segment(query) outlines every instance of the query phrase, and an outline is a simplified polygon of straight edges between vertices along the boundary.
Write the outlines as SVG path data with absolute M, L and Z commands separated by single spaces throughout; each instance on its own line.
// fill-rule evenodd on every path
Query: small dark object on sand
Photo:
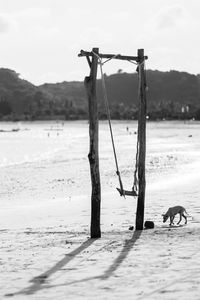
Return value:
M 154 227 L 154 222 L 152 221 L 145 221 L 145 225 L 144 223 L 145 229 L 153 229 Z
M 134 228 L 134 226 L 130 226 L 129 229 L 129 230 L 133 230 Z

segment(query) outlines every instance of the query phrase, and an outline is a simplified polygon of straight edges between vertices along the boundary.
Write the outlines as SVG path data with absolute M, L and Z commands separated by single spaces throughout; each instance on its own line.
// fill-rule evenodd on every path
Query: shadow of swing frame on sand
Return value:
M 31 285 L 15 293 L 6 294 L 5 296 L 8 297 L 19 295 L 31 295 L 36 293 L 41 290 L 46 289 L 50 289 L 55 287 L 71 285 L 77 283 L 89 281 L 94 279 L 105 280 L 109 279 L 123 262 L 137 241 L 140 237 L 143 231 L 134 231 L 133 235 L 130 239 L 126 239 L 124 243 L 123 247 L 120 253 L 110 266 L 101 274 L 97 276 L 86 277 L 86 278 L 79 280 L 75 280 L 67 283 L 55 285 L 51 284 L 47 284 L 46 281 L 52 275 L 59 271 L 59 270 L 65 266 L 79 254 L 83 251 L 91 246 L 95 241 L 100 239 L 89 239 L 82 243 L 79 247 L 67 254 L 66 254 L 64 258 L 59 261 L 53 266 L 48 270 L 37 276 L 32 278 L 30 281 Z

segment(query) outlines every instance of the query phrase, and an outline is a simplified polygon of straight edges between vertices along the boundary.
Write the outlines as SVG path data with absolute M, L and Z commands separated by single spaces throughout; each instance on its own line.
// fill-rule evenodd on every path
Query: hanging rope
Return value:
M 135 164 L 134 177 L 133 188 L 132 188 L 136 193 L 138 190 L 138 162 L 139 146 L 139 140 L 138 135 L 139 137 L 139 132 L 138 130 L 137 139 L 137 146 L 136 151 Z
M 120 195 L 125 197 L 125 195 L 122 181 L 121 176 L 119 169 L 115 146 L 113 134 L 111 122 L 111 118 L 109 105 L 106 88 L 105 82 L 105 78 L 103 73 L 103 69 L 102 67 L 104 63 L 110 60 L 110 59 L 107 60 L 103 63 L 101 58 L 94 52 L 92 53 L 97 56 L 99 63 L 101 73 L 103 92 L 103 96 L 105 103 L 106 111 L 108 119 L 109 126 L 111 138 L 112 145 L 114 156 L 116 167 L 116 173 L 119 179 L 120 191 L 121 191 Z M 113 56 L 116 57 L 117 55 Z
M 115 55 L 114 55 L 110 58 L 109 58 L 103 62 L 102 63 L 102 58 L 101 60 L 99 56 L 98 56 L 101 61 L 102 66 L 106 63 L 112 59 L 117 57 L 121 55 L 119 54 Z M 93 51 L 93 53 L 94 53 L 94 52 Z M 95 54 L 96 54 L 96 53 L 95 52 Z

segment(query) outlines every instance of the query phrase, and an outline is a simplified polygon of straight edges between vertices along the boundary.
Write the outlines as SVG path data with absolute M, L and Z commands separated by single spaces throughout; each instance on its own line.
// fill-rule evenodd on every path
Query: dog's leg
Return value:
M 187 224 L 187 218 L 183 213 L 182 215 L 185 219 L 185 224 Z
M 180 212 L 180 219 L 178 223 L 177 224 L 177 225 L 181 222 L 182 218 L 182 214 Z
M 173 216 L 170 216 L 170 226 L 174 224 L 173 222 L 174 218 Z

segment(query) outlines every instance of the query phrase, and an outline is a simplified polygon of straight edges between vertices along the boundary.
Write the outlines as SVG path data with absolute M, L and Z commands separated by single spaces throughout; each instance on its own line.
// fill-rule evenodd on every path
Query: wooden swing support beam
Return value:
M 126 56 L 118 54 L 117 55 L 113 54 L 104 54 L 98 53 L 98 55 L 100 58 L 109 59 L 113 59 L 126 60 L 131 61 L 140 62 L 141 57 L 137 56 Z M 85 51 L 83 50 L 82 49 L 78 55 L 78 57 L 82 57 L 84 56 L 89 57 L 94 55 L 94 50 L 91 52 Z M 147 56 L 143 56 L 143 61 L 145 58 L 145 60 L 149 58 Z M 93 48 L 96 49 L 98 48 Z
M 81 50 L 78 56 L 81 57 L 86 57 L 90 68 L 90 75 L 85 77 L 84 83 L 87 92 L 89 112 L 89 125 L 90 147 L 88 157 L 90 165 L 90 170 L 92 187 L 91 202 L 91 224 L 90 228 L 91 238 L 101 238 L 100 218 L 101 198 L 101 190 L 99 166 L 99 147 L 98 143 L 99 139 L 98 112 L 97 96 L 96 91 L 96 82 L 98 63 L 98 57 L 106 59 L 116 59 L 134 61 L 140 66 L 139 73 L 139 105 L 138 128 L 138 141 L 139 145 L 138 162 L 138 198 L 136 214 L 136 230 L 143 230 L 144 216 L 145 190 L 146 185 L 145 176 L 146 139 L 146 81 L 143 61 L 149 58 L 144 55 L 144 49 L 138 49 L 138 56 L 126 56 L 118 54 L 117 55 L 111 54 L 100 54 L 98 48 L 93 48 L 91 52 Z

